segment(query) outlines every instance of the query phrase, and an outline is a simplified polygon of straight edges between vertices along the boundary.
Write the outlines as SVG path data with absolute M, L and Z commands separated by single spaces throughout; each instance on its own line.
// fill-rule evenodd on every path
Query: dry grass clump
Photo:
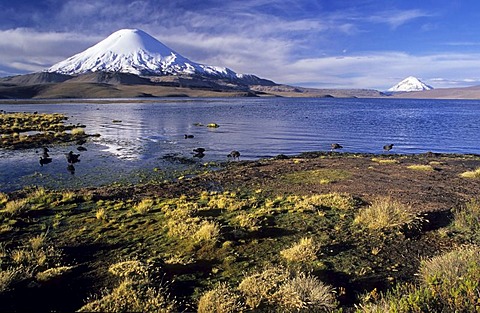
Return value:
M 198 217 L 194 217 L 192 218 L 188 218 L 184 220 L 171 219 L 167 221 L 168 232 L 168 236 L 180 239 L 193 239 L 192 243 L 196 244 L 209 242 L 210 243 L 214 243 L 219 239 L 220 235 L 220 225 L 216 222 L 212 221 L 204 220 Z
M 319 246 L 313 241 L 313 238 L 309 238 L 303 237 L 305 238 L 301 238 L 299 242 L 294 244 L 293 246 L 280 252 L 281 256 L 286 260 L 291 263 L 309 263 L 313 262 L 317 260 L 317 254 L 319 250 Z
M 420 165 L 416 164 L 414 165 L 410 165 L 406 167 L 409 169 L 421 171 L 432 171 L 435 169 L 430 165 Z
M 216 243 L 220 236 L 220 226 L 217 222 L 204 220 L 198 225 L 196 230 L 192 237 L 192 238 L 196 244 L 201 243 Z
M 239 295 L 232 290 L 226 283 L 221 283 L 213 289 L 206 292 L 202 295 L 199 301 L 197 311 L 199 313 L 232 313 L 241 312 L 245 310 L 244 306 Z
M 233 192 L 225 192 L 221 194 L 212 193 L 208 199 L 207 207 L 215 209 L 224 209 L 230 211 L 234 211 L 239 210 L 243 208 L 248 205 L 248 201 L 241 199 Z
M 9 201 L 5 204 L 5 208 L 1 211 L 3 212 L 10 216 L 16 216 L 20 215 L 28 210 L 29 207 L 27 199 L 19 199 L 17 200 L 13 200 Z
M 241 213 L 234 217 L 233 222 L 237 225 L 247 230 L 248 231 L 258 231 L 261 227 L 261 221 L 254 215 L 249 213 L 243 212 L 241 212 Z
M 157 287 L 151 286 L 146 282 L 137 282 L 126 278 L 121 284 L 108 293 L 104 293 L 100 298 L 90 301 L 78 310 L 78 312 L 134 312 L 157 313 L 164 313 L 177 312 L 176 307 L 176 301 L 170 299 L 170 295 L 164 286 Z
M 338 193 L 334 192 L 334 193 L 311 195 L 313 196 L 299 196 L 293 195 L 287 197 L 282 205 L 289 205 L 289 210 L 302 212 L 307 211 L 315 211 L 322 208 L 328 208 L 346 210 L 354 209 L 357 205 L 357 201 L 351 196 L 347 194 L 343 193 Z
M 79 136 L 80 134 L 80 136 L 85 135 L 85 130 L 82 128 L 73 128 L 71 131 L 71 135 L 75 136 Z
M 285 312 L 300 312 L 304 311 L 309 312 L 327 312 L 337 308 L 337 302 L 334 293 L 334 289 L 330 286 L 320 281 L 315 277 L 302 273 L 297 276 L 289 279 L 281 285 L 278 291 L 275 295 L 275 299 L 278 306 Z
M 37 281 L 44 282 L 45 282 L 69 272 L 73 269 L 73 266 L 61 266 L 59 267 L 51 268 L 41 272 L 37 273 L 35 277 L 36 277 Z
M 238 288 L 246 299 L 246 303 L 249 309 L 264 312 L 324 312 L 333 310 L 337 305 L 333 288 L 320 281 L 315 277 L 304 273 L 292 273 L 281 267 L 276 267 L 270 266 L 261 271 L 245 277 L 240 284 Z
M 98 208 L 96 212 L 95 213 L 96 219 L 104 221 L 106 221 L 108 218 L 106 211 L 104 208 Z
M 2 207 L 7 203 L 9 198 L 7 194 L 0 192 L 0 207 Z
M 464 235 L 469 239 L 475 242 L 479 242 L 480 238 L 480 200 L 475 199 L 468 202 L 462 207 L 458 209 L 454 210 L 454 219 L 452 225 L 453 230 L 460 233 Z
M 286 268 L 270 266 L 259 272 L 254 273 L 245 277 L 237 288 L 242 292 L 246 299 L 246 303 L 250 309 L 255 309 L 259 307 L 263 304 L 274 302 L 274 295 L 278 290 L 281 284 L 291 275 Z
M 119 262 L 110 266 L 108 271 L 115 276 L 123 278 L 138 278 L 142 279 L 147 278 L 150 272 L 149 267 L 145 264 L 139 261 L 135 260 L 129 260 L 125 261 Z
M 381 164 L 398 164 L 401 162 L 395 159 L 376 158 L 375 158 L 370 159 L 374 162 Z
M 405 226 L 411 228 L 415 226 L 421 219 L 417 215 L 413 213 L 410 207 L 400 202 L 389 197 L 381 197 L 372 202 L 372 204 L 368 207 L 360 210 L 356 215 L 354 220 L 354 224 L 359 225 L 370 230 L 384 230 L 394 228 L 400 228 Z
M 168 291 L 165 285 L 161 283 L 155 282 L 152 276 L 154 269 L 139 261 L 132 260 L 117 263 L 110 266 L 109 271 L 112 274 L 123 279 L 119 285 L 109 292 L 102 293 L 99 297 L 90 300 L 78 312 L 159 312 L 163 313 L 172 312 L 177 312 L 177 302 L 171 299 Z
M 0 294 L 10 289 L 11 285 L 22 276 L 23 276 L 23 269 L 16 267 L 10 267 L 6 269 L 0 269 Z
M 154 206 L 154 200 L 152 199 L 143 199 L 143 200 L 134 206 L 134 210 L 138 213 L 143 215 L 150 211 Z
M 461 177 L 468 178 L 480 178 L 480 168 L 478 168 L 473 171 L 468 171 L 461 174 L 460 175 Z
M 46 235 L 38 235 L 27 240 L 17 247 L 11 250 L 3 248 L 0 257 L 0 265 L 3 265 L 0 269 L 0 292 L 12 288 L 15 283 L 27 280 L 37 279 L 38 282 L 44 281 L 54 277 L 55 270 L 52 269 L 60 267 L 61 252 L 47 242 Z M 57 270 L 56 276 L 61 275 Z

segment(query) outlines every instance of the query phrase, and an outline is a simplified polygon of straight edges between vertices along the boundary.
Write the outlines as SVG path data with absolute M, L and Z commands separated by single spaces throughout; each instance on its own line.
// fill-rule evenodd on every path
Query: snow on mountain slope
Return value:
M 412 76 L 409 76 L 396 85 L 387 90 L 393 92 L 405 92 L 418 91 L 429 90 L 434 89 L 434 88 L 424 83 L 417 78 Z
M 202 75 L 234 79 L 243 79 L 247 76 L 254 76 L 238 74 L 227 68 L 203 65 L 198 63 L 193 62 L 172 50 L 148 34 L 141 30 L 135 29 L 122 29 L 112 34 L 102 41 L 84 51 L 54 65 L 45 71 L 49 72 L 53 72 L 70 75 L 76 75 L 91 72 L 117 72 L 130 73 L 138 75 L 179 75 L 183 74 L 192 75 Z

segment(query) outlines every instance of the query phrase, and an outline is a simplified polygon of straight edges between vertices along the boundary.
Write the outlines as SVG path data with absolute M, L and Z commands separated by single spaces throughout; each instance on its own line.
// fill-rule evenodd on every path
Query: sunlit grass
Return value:
M 389 197 L 383 197 L 377 199 L 369 206 L 360 210 L 355 216 L 354 223 L 355 224 L 370 230 L 383 230 L 391 228 L 399 228 L 405 226 L 412 227 L 419 221 L 419 217 L 416 214 L 412 213 L 412 209 L 408 206 L 396 200 Z
M 430 165 L 419 165 L 415 164 L 417 165 L 411 165 L 407 166 L 408 169 L 420 171 L 432 171 L 435 169 Z
M 395 159 L 376 158 L 375 158 L 370 159 L 374 162 L 381 164 L 398 164 L 401 162 Z
M 477 170 L 472 171 L 468 171 L 461 174 L 460 175 L 461 177 L 468 178 L 480 178 L 480 168 L 475 169 Z

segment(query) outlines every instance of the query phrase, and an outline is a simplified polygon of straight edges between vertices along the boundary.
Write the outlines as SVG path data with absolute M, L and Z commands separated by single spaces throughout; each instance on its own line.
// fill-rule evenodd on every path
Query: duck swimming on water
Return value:
M 80 154 L 74 154 L 73 151 L 71 151 L 66 155 L 67 159 L 67 162 L 70 164 L 76 163 L 80 161 L 79 158 Z

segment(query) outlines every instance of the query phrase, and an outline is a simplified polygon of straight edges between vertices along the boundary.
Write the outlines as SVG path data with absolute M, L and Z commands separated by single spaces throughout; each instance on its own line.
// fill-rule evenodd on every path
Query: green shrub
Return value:
M 465 236 L 470 240 L 474 242 L 480 242 L 480 200 L 472 200 L 459 209 L 454 210 L 454 219 L 452 225 L 453 230 L 460 233 Z
M 452 312 L 478 312 L 480 308 L 480 247 L 475 246 L 473 247 L 463 247 L 445 254 L 437 256 L 427 260 L 422 261 L 419 270 L 419 276 L 423 285 L 430 290 L 437 300 Z

